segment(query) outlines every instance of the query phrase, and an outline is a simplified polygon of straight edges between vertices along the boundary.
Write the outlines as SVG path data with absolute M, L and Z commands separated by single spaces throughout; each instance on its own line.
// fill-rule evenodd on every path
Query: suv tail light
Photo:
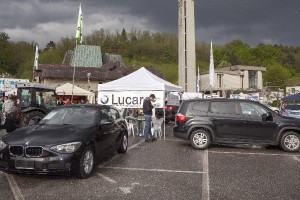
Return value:
M 169 111 L 173 110 L 173 106 L 167 106 L 167 110 Z
M 176 116 L 176 122 L 183 123 L 187 122 L 186 121 L 186 116 L 180 113 L 179 112 Z

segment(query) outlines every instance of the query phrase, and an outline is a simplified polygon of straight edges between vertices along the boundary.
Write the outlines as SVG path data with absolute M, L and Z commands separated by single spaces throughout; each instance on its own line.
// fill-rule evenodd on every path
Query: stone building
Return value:
M 209 72 L 201 73 L 200 78 L 200 90 L 205 93 L 209 93 L 212 91 L 222 96 L 224 95 L 224 91 L 231 90 L 229 91 L 239 90 L 248 91 L 263 90 L 263 82 L 262 73 L 266 71 L 266 67 L 252 66 L 247 66 L 238 65 L 217 69 L 215 71 L 214 79 L 215 83 L 213 89 L 210 85 L 209 76 Z

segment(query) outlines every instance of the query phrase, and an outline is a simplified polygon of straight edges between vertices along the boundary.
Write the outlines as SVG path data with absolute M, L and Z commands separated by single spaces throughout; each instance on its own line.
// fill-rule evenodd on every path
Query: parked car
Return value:
M 176 124 L 173 130 L 174 136 L 183 139 L 190 140 L 192 146 L 196 149 L 204 149 L 208 148 L 210 144 L 214 143 L 227 144 L 248 144 L 271 145 L 279 145 L 284 151 L 299 151 L 300 145 L 300 120 L 292 118 L 281 116 L 267 107 L 257 102 L 248 100 L 228 99 L 204 99 L 200 100 L 192 100 L 183 102 L 180 107 L 176 117 Z
M 300 104 L 287 104 L 283 109 L 282 111 L 282 115 L 285 116 L 289 117 L 300 118 Z
M 178 111 L 179 106 L 168 105 L 166 106 L 165 107 L 165 123 L 169 123 L 171 121 L 175 121 L 177 111 Z M 160 109 L 156 109 L 156 116 L 159 118 L 163 118 L 164 114 L 164 110 L 162 108 Z
M 278 114 L 280 114 L 280 109 L 278 107 L 274 107 L 266 103 L 261 103 L 264 105 L 274 111 Z
M 3 137 L 0 141 L 0 169 L 3 171 L 19 173 L 48 174 L 74 174 L 80 178 L 87 178 L 91 175 L 96 162 L 99 161 L 116 150 L 120 153 L 125 153 L 128 146 L 128 137 L 127 128 L 124 119 L 121 118 L 119 112 L 115 109 L 108 106 L 92 105 L 73 105 L 67 106 L 57 107 L 49 113 L 40 121 L 34 125 L 18 129 L 11 133 Z

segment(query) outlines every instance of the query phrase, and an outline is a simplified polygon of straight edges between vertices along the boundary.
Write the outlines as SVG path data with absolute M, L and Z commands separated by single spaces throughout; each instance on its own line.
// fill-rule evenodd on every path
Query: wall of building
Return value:
M 263 89 L 263 83 L 262 72 L 261 71 L 257 71 L 257 79 L 258 77 L 257 81 L 258 81 L 257 85 L 257 89 Z
M 300 86 L 288 86 L 290 87 L 286 87 L 286 93 L 287 97 L 289 95 L 300 93 Z
M 246 70 L 242 72 L 244 73 L 243 77 L 243 89 L 245 89 L 249 88 L 249 72 L 250 71 Z
M 98 91 L 98 81 L 90 81 L 90 83 L 89 85 L 87 80 L 75 80 L 75 85 L 83 89 L 94 92 Z M 72 80 L 64 79 L 55 79 L 45 78 L 43 81 L 44 84 L 50 85 L 56 87 L 57 87 L 69 82 L 70 83 L 72 84 Z
M 223 82 L 224 86 L 223 85 L 225 91 L 226 90 L 232 90 L 241 89 L 242 85 L 241 87 L 240 75 L 234 75 L 228 74 L 224 74 L 223 78 L 224 78 Z

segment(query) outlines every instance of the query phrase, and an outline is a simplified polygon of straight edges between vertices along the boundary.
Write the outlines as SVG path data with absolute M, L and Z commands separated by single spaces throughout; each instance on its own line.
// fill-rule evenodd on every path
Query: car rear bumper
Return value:
M 189 140 L 188 135 L 186 130 L 178 129 L 179 128 L 175 126 L 173 129 L 173 133 L 174 137 L 181 138 L 181 139 L 188 140 L 188 138 Z

